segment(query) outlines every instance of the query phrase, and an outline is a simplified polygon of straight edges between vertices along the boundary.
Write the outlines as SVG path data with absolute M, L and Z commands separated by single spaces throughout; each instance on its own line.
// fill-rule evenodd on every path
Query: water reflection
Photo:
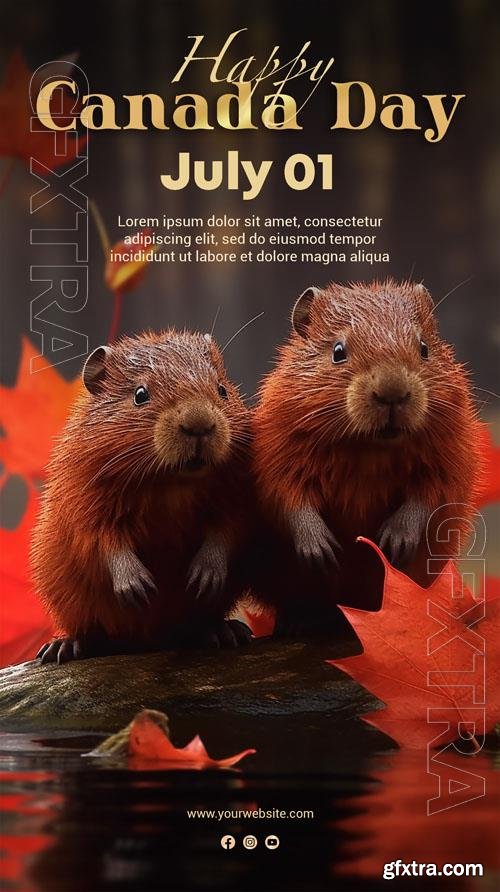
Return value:
M 1 871 L 3 887 L 14 892 L 155 892 L 159 890 L 304 890 L 308 892 L 366 890 L 370 892 L 388 887 L 381 875 L 381 864 L 395 860 L 484 862 L 488 877 L 474 884 L 453 880 L 439 884 L 413 880 L 413 887 L 422 890 L 483 890 L 491 888 L 491 872 L 497 859 L 495 797 L 498 792 L 498 776 L 486 755 L 475 758 L 475 768 L 487 774 L 488 797 L 458 809 L 428 818 L 424 809 L 430 783 L 425 770 L 425 757 L 419 753 L 392 752 L 377 756 L 356 755 L 329 774 L 279 774 L 245 769 L 240 772 L 132 772 L 81 759 L 80 752 L 96 744 L 96 738 L 57 737 L 49 741 L 34 741 L 22 735 L 9 735 L 3 739 L 1 763 L 4 856 Z M 187 809 L 250 810 L 260 809 L 313 809 L 314 819 L 189 819 Z M 268 851 L 262 842 L 268 833 L 277 833 L 282 843 L 277 851 Z M 237 846 L 229 852 L 220 847 L 222 833 L 230 833 L 237 838 Z M 243 850 L 242 837 L 253 832 L 260 842 L 253 851 Z M 391 890 L 408 889 L 408 879 L 391 882 Z
M 35 863 L 45 850 L 51 848 L 54 842 L 54 835 L 46 830 L 47 817 L 56 813 L 63 802 L 63 797 L 56 790 L 56 774 L 42 770 L 24 771 L 15 769 L 15 759 L 11 770 L 0 771 L 1 796 L 0 801 L 2 818 L 1 823 L 2 837 L 0 871 L 0 879 L 4 888 L 30 892 L 39 888 L 29 879 L 29 864 Z
M 494 888 L 494 875 L 498 879 L 500 844 L 498 821 L 500 775 L 489 755 L 482 754 L 468 757 L 459 756 L 450 747 L 443 757 L 444 764 L 431 763 L 432 771 L 428 771 L 425 752 L 402 750 L 373 761 L 371 783 L 363 795 L 345 803 L 351 815 L 336 826 L 348 834 L 339 860 L 334 869 L 334 873 L 362 877 L 380 877 L 386 864 L 400 859 L 404 862 L 431 863 L 441 866 L 447 863 L 484 864 L 485 880 L 442 880 L 442 888 L 451 883 L 454 890 Z M 429 888 L 441 888 L 437 879 L 428 883 Z

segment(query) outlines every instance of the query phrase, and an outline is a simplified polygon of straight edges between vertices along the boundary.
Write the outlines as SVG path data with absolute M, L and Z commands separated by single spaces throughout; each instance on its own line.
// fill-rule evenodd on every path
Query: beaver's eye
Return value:
M 219 384 L 218 387 L 218 392 L 221 398 L 225 400 L 228 400 L 228 393 L 226 388 L 223 384 Z
M 421 357 L 424 359 L 428 359 L 429 353 L 429 349 L 427 344 L 422 340 L 420 342 L 420 349 Z
M 137 406 L 142 405 L 148 402 L 150 398 L 150 395 L 146 387 L 141 385 L 136 388 L 134 395 L 134 404 Z
M 339 341 L 334 345 L 332 357 L 332 360 L 334 364 L 341 363 L 347 361 L 347 351 L 346 346 L 343 341 Z

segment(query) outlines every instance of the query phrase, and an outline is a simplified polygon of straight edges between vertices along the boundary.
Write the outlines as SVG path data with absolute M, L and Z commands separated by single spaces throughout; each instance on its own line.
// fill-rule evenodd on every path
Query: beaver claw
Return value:
M 153 577 L 135 554 L 131 551 L 124 551 L 110 559 L 110 565 L 114 594 L 122 607 L 129 607 L 142 608 L 150 605 L 150 594 L 154 594 L 157 590 Z
M 221 593 L 225 585 L 227 576 L 227 548 L 220 543 L 206 542 L 197 553 L 190 566 L 188 575 L 187 588 L 193 590 L 197 599 L 202 597 L 206 600 L 211 600 Z
M 143 582 L 138 576 L 137 578 L 130 580 L 128 584 L 114 590 L 115 595 L 122 607 L 132 607 L 137 608 L 148 607 L 150 604 L 150 594 L 156 593 L 156 587 L 152 581 L 147 580 Z
M 379 546 L 394 567 L 400 569 L 406 565 L 414 558 L 422 538 L 425 526 L 426 518 L 423 508 L 415 503 L 402 505 L 381 527 L 377 536 Z
M 82 643 L 81 639 L 59 638 L 46 643 L 41 647 L 36 656 L 36 659 L 40 659 L 42 664 L 55 663 L 59 664 L 75 660 L 80 659 L 84 656 Z
M 293 512 L 290 518 L 290 525 L 296 553 L 300 559 L 323 570 L 327 570 L 329 564 L 338 569 L 339 563 L 334 550 L 342 550 L 339 543 L 329 528 L 317 512 L 312 508 L 304 508 Z

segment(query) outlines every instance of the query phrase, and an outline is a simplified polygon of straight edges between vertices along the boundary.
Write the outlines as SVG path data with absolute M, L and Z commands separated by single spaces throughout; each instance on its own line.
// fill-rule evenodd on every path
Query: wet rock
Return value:
M 51 730 L 110 732 L 127 723 L 140 708 L 159 709 L 171 717 L 194 716 L 219 722 L 252 720 L 252 726 L 258 718 L 303 715 L 310 718 L 333 715 L 348 720 L 377 706 L 377 701 L 361 687 L 324 661 L 354 652 L 352 644 L 280 642 L 262 640 L 240 651 L 206 652 L 163 652 L 89 659 L 61 665 L 42 665 L 34 661 L 0 671 L 0 729 L 7 731 Z

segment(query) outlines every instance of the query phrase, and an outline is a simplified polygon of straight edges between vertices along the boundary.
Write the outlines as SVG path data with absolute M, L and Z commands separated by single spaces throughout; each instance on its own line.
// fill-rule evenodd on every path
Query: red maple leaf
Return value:
M 463 585 L 457 570 L 450 561 L 429 589 L 424 589 L 391 566 L 377 546 L 365 539 L 359 539 L 376 550 L 385 567 L 384 591 L 381 610 L 373 612 L 341 607 L 361 641 L 364 650 L 361 655 L 330 662 L 344 671 L 386 703 L 386 708 L 363 716 L 364 720 L 393 737 L 401 745 L 420 748 L 432 742 L 440 746 L 459 737 L 480 736 L 491 729 L 500 718 L 500 650 L 497 644 L 500 627 L 500 598 L 475 599 Z
M 3 82 L 0 88 L 0 118 L 2 122 L 0 133 L 0 155 L 20 159 L 29 165 L 31 157 L 50 170 L 54 170 L 73 161 L 76 157 L 81 156 L 81 151 L 87 140 L 86 136 L 76 136 L 74 131 L 68 132 L 58 132 L 47 129 L 35 121 L 32 128 L 33 113 L 30 104 L 30 83 L 32 75 L 27 67 L 21 52 L 17 49 L 7 62 Z M 60 127 L 68 123 L 73 118 L 75 101 L 70 95 L 53 92 L 53 112 Z
M 19 526 L 13 530 L 0 527 L 0 588 L 2 595 L 2 607 L 0 629 L 1 666 L 31 658 L 52 632 L 51 623 L 34 592 L 29 567 L 30 537 L 38 510 L 39 500 L 37 483 L 45 477 L 46 468 L 56 437 L 61 431 L 71 406 L 81 389 L 80 379 L 66 382 L 51 364 L 38 354 L 28 339 L 23 338 L 21 356 L 15 387 L 0 387 L 0 422 L 4 435 L 0 440 L 0 460 L 5 467 L 2 483 L 12 474 L 20 475 L 29 486 L 28 506 Z
M 27 338 L 23 338 L 21 356 L 15 387 L 0 387 L 0 424 L 5 435 L 0 441 L 0 458 L 9 473 L 22 475 L 29 483 L 44 479 L 47 465 L 56 437 L 61 431 L 70 409 L 81 389 L 80 377 L 69 382 L 65 381 L 51 364 L 41 357 Z M 35 363 L 35 371 L 31 371 Z
M 52 625 L 33 589 L 29 571 L 29 552 L 31 531 L 36 518 L 39 500 L 36 490 L 32 489 L 29 494 L 28 507 L 19 526 L 14 530 L 0 529 L 0 586 L 1 598 L 0 631 L 0 665 L 4 666 L 32 658 L 39 648 L 52 635 Z
M 107 238 L 107 234 L 101 235 L 107 259 L 104 274 L 105 282 L 108 288 L 112 291 L 114 299 L 112 320 L 109 327 L 108 341 L 112 342 L 117 337 L 122 310 L 124 294 L 136 288 L 144 277 L 149 260 L 145 259 L 133 260 L 111 259 L 111 255 L 129 255 L 143 249 L 141 245 L 126 244 L 123 240 L 110 247 Z M 140 235 L 148 235 L 151 230 L 141 230 Z M 151 250 L 155 250 L 154 246 Z
M 150 250 L 154 253 L 157 247 L 151 246 L 146 249 L 142 243 L 145 236 L 150 236 L 151 229 L 144 229 L 129 238 L 138 242 L 131 244 L 127 243 L 123 240 L 111 245 L 107 229 L 96 202 L 91 201 L 89 206 L 98 232 L 105 259 L 104 280 L 107 287 L 113 294 L 113 311 L 107 341 L 111 342 L 117 338 L 121 316 L 124 294 L 134 289 L 143 280 L 149 261 L 146 257 Z M 139 252 L 142 254 L 138 259 L 127 259 Z
M 143 279 L 149 261 L 145 259 L 133 260 L 125 260 L 117 259 L 112 261 L 109 256 L 105 268 L 105 282 L 110 291 L 124 293 L 135 288 Z M 127 255 L 142 252 L 146 255 L 149 250 L 155 251 L 154 246 L 146 249 L 141 245 L 129 244 L 121 241 L 110 247 L 110 254 Z M 144 229 L 131 238 L 148 236 L 152 230 Z
M 172 743 L 164 730 L 148 716 L 147 711 L 138 713 L 132 723 L 130 730 L 128 755 L 130 766 L 136 768 L 148 767 L 146 763 L 167 763 L 161 767 L 195 769 L 220 768 L 226 768 L 234 766 L 246 756 L 255 753 L 255 749 L 248 749 L 228 758 L 217 760 L 209 756 L 201 739 L 197 736 L 183 748 L 176 748 Z M 154 765 L 149 767 L 159 767 Z
M 441 865 L 456 863 L 458 852 L 461 864 L 481 862 L 487 870 L 492 870 L 499 867 L 498 826 L 498 797 L 500 793 L 500 773 L 494 770 L 488 755 L 462 756 L 453 752 L 446 752 L 447 771 L 438 776 L 432 762 L 429 768 L 424 754 L 407 749 L 380 758 L 382 765 L 369 776 L 374 782 L 364 794 L 344 804 L 350 808 L 355 807 L 356 813 L 337 823 L 335 828 L 348 834 L 348 838 L 341 847 L 340 858 L 333 869 L 335 873 L 367 877 L 372 876 L 382 877 L 385 864 L 394 866 L 396 857 L 407 864 L 412 862 Z M 434 809 L 429 813 L 427 804 L 440 794 L 442 798 L 440 810 Z

